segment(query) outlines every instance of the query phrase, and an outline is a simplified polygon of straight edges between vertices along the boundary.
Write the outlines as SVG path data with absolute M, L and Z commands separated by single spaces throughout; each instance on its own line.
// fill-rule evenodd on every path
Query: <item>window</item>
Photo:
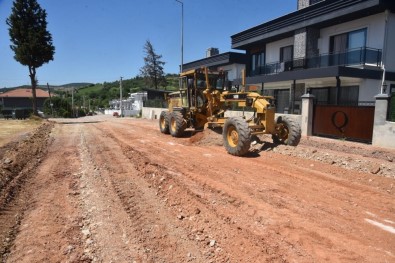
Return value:
M 330 40 L 330 49 L 331 53 L 342 52 L 344 52 L 350 49 L 360 48 L 366 46 L 366 36 L 367 30 L 366 28 L 358 30 L 338 35 L 332 36 Z
M 274 103 L 275 105 L 276 113 L 285 113 L 285 112 L 289 113 L 290 101 L 290 90 L 288 89 L 264 89 L 263 91 L 263 95 L 266 96 L 272 96 L 275 98 Z
M 315 104 L 326 105 L 352 106 L 358 105 L 359 91 L 359 86 L 343 86 L 338 89 L 335 87 L 315 88 L 311 89 L 311 93 L 315 96 L 314 102 Z
M 251 71 L 252 75 L 257 75 L 265 73 L 263 72 L 262 71 L 265 64 L 265 52 L 261 52 L 263 51 L 256 53 L 252 54 L 251 59 Z
M 363 30 L 359 30 L 348 33 L 348 49 L 351 49 L 365 47 L 366 45 L 366 29 L 361 29 Z
M 364 61 L 365 60 L 364 55 L 366 53 L 361 50 L 366 47 L 366 40 L 367 28 L 333 36 L 330 39 L 330 40 L 331 65 L 344 65 L 357 64 L 362 62 L 361 59 Z
M 292 46 L 288 46 L 280 48 L 280 62 L 282 62 L 291 61 L 293 57 L 293 46 L 291 45 Z
M 359 93 L 359 86 L 349 86 L 345 87 L 341 87 L 339 90 L 339 96 L 338 105 L 352 106 L 356 106 L 358 105 Z
M 280 72 L 283 71 L 287 71 L 292 70 L 293 51 L 293 45 L 289 45 L 291 46 L 288 46 L 280 48 Z

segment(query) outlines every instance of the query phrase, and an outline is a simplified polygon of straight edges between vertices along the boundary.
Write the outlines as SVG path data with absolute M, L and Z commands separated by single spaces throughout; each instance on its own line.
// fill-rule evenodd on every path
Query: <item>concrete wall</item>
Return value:
M 140 114 L 140 110 L 123 110 L 123 114 L 125 117 L 138 116 Z M 116 112 L 117 112 L 120 116 L 121 112 L 120 110 L 105 110 L 104 114 L 109 115 L 113 115 L 115 111 Z
M 159 119 L 161 112 L 166 110 L 168 109 L 160 108 L 155 108 L 143 107 L 142 112 L 142 118 L 149 119 Z
M 281 40 L 269 43 L 266 46 L 266 63 L 270 63 L 279 62 L 280 60 L 280 48 L 292 45 L 294 45 L 294 37 L 290 37 L 290 38 L 281 39 Z
M 372 144 L 376 146 L 387 148 L 395 148 L 395 123 L 386 121 L 387 112 L 388 108 L 389 96 L 385 94 L 381 94 L 376 96 L 376 104 L 375 109 L 374 124 Z
M 106 109 L 104 112 L 105 115 L 113 115 L 115 111 L 116 112 L 120 115 L 120 110 L 110 110 Z
M 393 122 L 385 122 L 384 124 L 380 125 L 375 125 L 372 145 L 385 148 L 394 148 L 395 150 L 395 123 Z
M 366 79 L 362 79 L 364 80 L 361 80 L 359 91 L 359 101 L 370 101 L 374 102 L 375 100 L 375 96 L 380 93 L 381 85 L 381 80 Z

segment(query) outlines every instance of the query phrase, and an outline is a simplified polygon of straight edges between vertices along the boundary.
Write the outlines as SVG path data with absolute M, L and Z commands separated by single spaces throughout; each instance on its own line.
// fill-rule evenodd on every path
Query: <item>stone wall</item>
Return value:
M 307 32 L 306 28 L 302 28 L 295 31 L 294 40 L 294 58 L 302 58 L 306 57 L 306 52 L 307 46 L 306 48 L 307 40 Z

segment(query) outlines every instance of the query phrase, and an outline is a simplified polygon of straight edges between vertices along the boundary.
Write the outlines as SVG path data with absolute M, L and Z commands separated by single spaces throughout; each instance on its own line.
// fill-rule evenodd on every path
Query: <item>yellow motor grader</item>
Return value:
M 275 122 L 275 108 L 273 104 L 274 98 L 269 96 L 263 96 L 255 92 L 245 92 L 244 88 L 240 91 L 231 89 L 226 80 L 226 76 L 224 72 L 216 72 L 210 71 L 206 68 L 183 72 L 180 76 L 180 90 L 169 94 L 167 98 L 168 104 L 168 111 L 162 111 L 160 115 L 159 122 L 160 131 L 165 134 L 170 134 L 174 137 L 179 137 L 183 136 L 185 129 L 190 128 L 197 130 L 201 130 L 205 127 L 212 128 L 222 127 L 222 133 L 225 147 L 228 153 L 237 156 L 242 156 L 248 153 L 250 148 L 253 135 L 267 134 L 271 134 L 275 143 L 280 143 L 295 146 L 299 143 L 301 136 L 301 132 L 299 124 L 286 117 L 279 117 Z M 224 113 L 236 105 L 242 109 L 249 108 L 253 110 L 253 116 L 247 120 L 245 117 L 225 117 Z

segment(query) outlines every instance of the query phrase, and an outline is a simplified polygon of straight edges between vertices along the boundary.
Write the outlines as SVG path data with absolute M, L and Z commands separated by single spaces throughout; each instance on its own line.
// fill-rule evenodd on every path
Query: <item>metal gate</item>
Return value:
M 372 140 L 374 119 L 374 106 L 345 106 L 323 105 L 314 105 L 313 131 L 313 135 L 324 136 L 367 142 L 371 142 Z

